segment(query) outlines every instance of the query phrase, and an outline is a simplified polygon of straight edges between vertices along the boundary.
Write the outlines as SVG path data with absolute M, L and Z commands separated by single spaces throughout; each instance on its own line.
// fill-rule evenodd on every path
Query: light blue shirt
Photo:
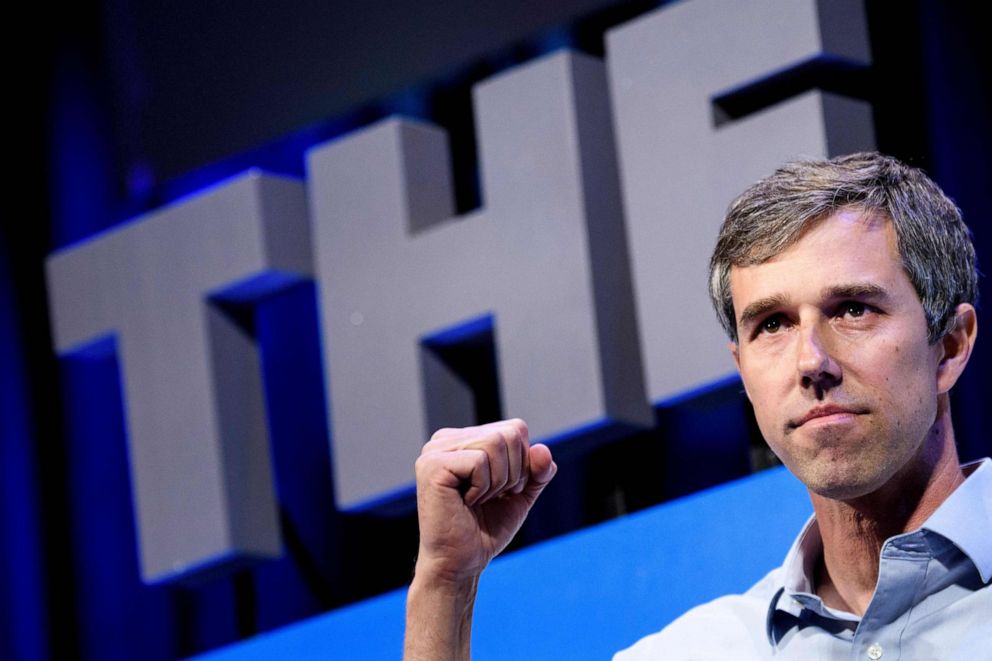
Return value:
M 815 519 L 808 521 L 783 563 L 744 594 L 723 597 L 689 611 L 660 632 L 647 637 L 615 656 L 614 661 L 748 659 L 769 659 L 903 661 L 958 659 L 967 661 L 992 660 L 992 459 L 965 465 L 966 479 L 918 530 L 889 538 L 882 547 L 877 588 L 863 617 L 827 607 L 814 593 L 812 579 L 818 558 L 822 555 L 822 542 Z

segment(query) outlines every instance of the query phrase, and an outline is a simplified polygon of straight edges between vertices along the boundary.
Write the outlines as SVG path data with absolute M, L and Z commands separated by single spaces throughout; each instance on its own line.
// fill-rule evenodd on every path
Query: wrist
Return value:
M 461 661 L 469 659 L 473 610 L 478 583 L 478 576 L 454 577 L 444 572 L 435 572 L 432 565 L 418 560 L 415 575 L 407 593 L 406 634 L 404 645 L 404 661 Z
M 481 570 L 452 569 L 449 563 L 439 560 L 432 559 L 421 554 L 416 562 L 411 588 L 428 590 L 442 594 L 449 598 L 458 600 L 465 599 L 474 599 L 481 574 Z

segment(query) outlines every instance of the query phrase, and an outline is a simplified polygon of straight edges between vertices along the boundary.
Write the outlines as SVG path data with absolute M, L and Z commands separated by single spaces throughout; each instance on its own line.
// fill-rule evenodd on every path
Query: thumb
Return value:
M 522 493 L 525 497 L 529 506 L 532 506 L 546 486 L 550 483 L 557 471 L 557 466 L 553 460 L 550 449 L 545 444 L 536 444 L 529 448 L 530 477 Z

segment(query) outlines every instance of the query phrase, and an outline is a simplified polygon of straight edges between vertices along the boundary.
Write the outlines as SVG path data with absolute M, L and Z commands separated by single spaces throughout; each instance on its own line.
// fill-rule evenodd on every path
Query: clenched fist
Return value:
M 506 547 L 523 522 L 529 510 L 557 470 L 549 450 L 545 445 L 530 446 L 527 427 L 523 420 L 515 419 L 468 428 L 438 430 L 424 447 L 416 464 L 418 513 L 420 526 L 420 549 L 417 571 L 429 570 L 448 580 L 458 580 L 479 574 L 493 557 Z

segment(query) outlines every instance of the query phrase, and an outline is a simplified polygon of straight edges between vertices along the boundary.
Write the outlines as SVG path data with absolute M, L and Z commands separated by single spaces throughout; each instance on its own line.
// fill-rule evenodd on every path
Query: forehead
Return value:
M 871 283 L 893 293 L 915 292 L 903 268 L 896 233 L 890 220 L 882 214 L 868 214 L 859 209 L 842 209 L 814 223 L 796 242 L 774 257 L 755 265 L 730 268 L 731 293 L 737 314 L 753 300 L 777 296 L 785 300 L 814 298 L 821 291 L 856 283 Z

